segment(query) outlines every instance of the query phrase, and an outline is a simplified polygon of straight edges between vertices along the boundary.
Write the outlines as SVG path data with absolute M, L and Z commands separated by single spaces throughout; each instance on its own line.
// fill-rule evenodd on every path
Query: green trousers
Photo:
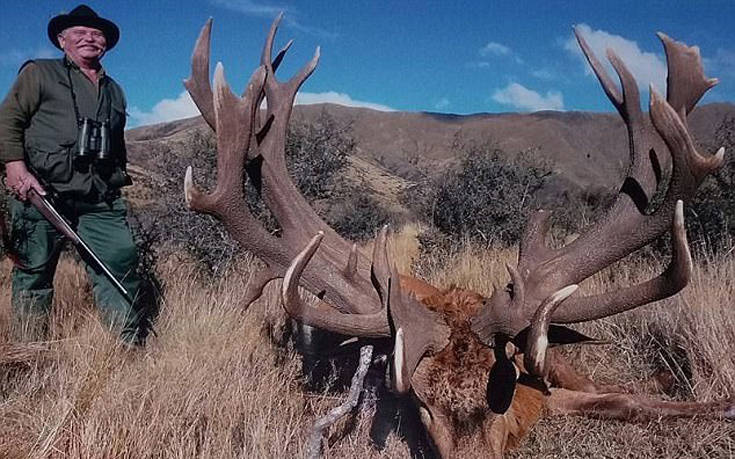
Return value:
M 12 240 L 20 265 L 14 268 L 12 278 L 12 301 L 16 330 L 20 332 L 21 339 L 37 339 L 42 337 L 47 329 L 53 294 L 53 279 L 59 258 L 62 236 L 32 205 L 11 198 L 10 205 L 12 216 Z M 126 219 L 127 205 L 121 197 L 108 202 L 92 203 L 69 201 L 58 203 L 58 209 L 67 219 L 83 239 L 128 291 L 132 299 L 136 298 L 141 282 L 136 270 L 137 262 L 137 250 Z M 107 326 L 119 333 L 124 341 L 137 344 L 144 330 L 142 313 L 125 299 L 95 265 L 83 256 L 86 270 L 92 282 L 95 302 Z

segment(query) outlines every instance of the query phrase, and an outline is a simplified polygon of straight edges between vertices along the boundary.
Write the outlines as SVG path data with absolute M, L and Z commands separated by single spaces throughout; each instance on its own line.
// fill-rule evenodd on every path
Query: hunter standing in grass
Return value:
M 141 283 L 136 271 L 137 251 L 126 219 L 127 207 L 119 188 L 132 183 L 126 172 L 126 154 L 124 135 L 126 101 L 121 87 L 107 75 L 101 64 L 102 57 L 118 43 L 119 28 L 84 4 L 67 13 L 56 16 L 48 23 L 48 39 L 65 54 L 57 59 L 40 59 L 26 62 L 0 108 L 0 161 L 4 166 L 7 187 L 13 195 L 9 203 L 12 216 L 11 230 L 13 249 L 18 259 L 12 277 L 12 301 L 17 331 L 26 339 L 42 338 L 47 328 L 53 293 L 53 279 L 60 253 L 61 235 L 27 200 L 30 188 L 41 194 L 54 192 L 56 206 L 86 242 L 130 293 L 134 299 Z M 106 323 L 120 332 L 125 342 L 138 343 L 142 340 L 142 319 L 135 309 L 92 264 L 86 262 L 86 269 L 92 281 L 95 301 Z

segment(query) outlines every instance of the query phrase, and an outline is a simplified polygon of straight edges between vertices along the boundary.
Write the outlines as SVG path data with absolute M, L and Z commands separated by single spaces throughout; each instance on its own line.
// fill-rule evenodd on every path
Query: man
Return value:
M 12 272 L 12 301 L 16 325 L 36 335 L 45 333 L 53 294 L 53 279 L 59 256 L 60 237 L 58 232 L 28 201 L 28 192 L 32 189 L 41 194 L 54 193 L 56 206 L 135 299 L 141 281 L 136 272 L 137 252 L 126 218 L 126 206 L 119 189 L 132 183 L 126 173 L 126 155 L 124 135 L 126 101 L 122 89 L 103 69 L 100 59 L 119 42 L 119 29 L 114 23 L 101 17 L 86 5 L 79 5 L 69 13 L 56 16 L 48 23 L 48 36 L 52 43 L 65 53 L 61 58 L 29 61 L 22 66 L 16 81 L 0 107 L 0 162 L 4 164 L 7 187 L 14 196 L 10 200 L 13 249 L 19 261 Z M 86 269 L 92 281 L 95 301 L 108 325 L 117 329 L 125 341 L 137 344 L 142 338 L 142 319 L 135 309 L 93 265 L 86 263 Z

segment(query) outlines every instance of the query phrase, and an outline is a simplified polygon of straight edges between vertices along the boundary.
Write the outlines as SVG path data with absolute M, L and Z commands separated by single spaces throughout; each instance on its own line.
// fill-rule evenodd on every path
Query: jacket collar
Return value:
M 83 74 L 80 67 L 72 60 L 65 54 L 62 59 L 64 66 L 70 68 L 75 71 L 79 72 Z M 103 66 L 100 63 L 100 69 L 98 73 L 99 77 L 99 83 L 106 79 L 106 72 Z

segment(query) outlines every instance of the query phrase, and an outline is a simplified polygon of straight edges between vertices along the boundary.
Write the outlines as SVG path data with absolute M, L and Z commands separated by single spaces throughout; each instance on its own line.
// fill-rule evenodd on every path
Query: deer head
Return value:
M 683 224 L 683 203 L 692 198 L 704 177 L 723 164 L 723 149 L 713 156 L 702 156 L 696 149 L 687 128 L 687 116 L 701 97 L 717 80 L 704 78 L 699 51 L 660 34 L 668 59 L 668 87 L 666 100 L 651 88 L 650 115 L 641 112 L 638 86 L 624 64 L 611 50 L 607 55 L 619 77 L 622 90 L 617 87 L 576 30 L 577 39 L 608 96 L 628 128 L 631 166 L 615 203 L 606 216 L 565 247 L 552 249 L 545 245 L 550 213 L 541 210 L 532 216 L 522 238 L 517 266 L 507 266 L 510 282 L 487 298 L 459 288 L 440 290 L 416 278 L 399 274 L 389 256 L 387 228 L 379 232 L 370 258 L 359 251 L 354 243 L 344 240 L 317 215 L 291 181 L 285 163 L 286 131 L 297 90 L 316 68 L 320 50 L 293 78 L 281 83 L 274 75 L 291 42 L 273 56 L 272 49 L 280 15 L 270 28 L 259 64 L 241 97 L 233 94 L 225 81 L 222 65 L 216 65 L 213 90 L 209 82 L 209 48 L 211 20 L 204 25 L 192 55 L 192 77 L 184 82 L 203 117 L 217 135 L 217 182 L 214 191 L 205 194 L 194 185 L 191 167 L 186 171 L 185 198 L 191 209 L 215 215 L 240 244 L 263 260 L 267 267 L 255 276 L 247 288 L 245 308 L 260 296 L 267 282 L 282 277 L 281 299 L 287 314 L 306 324 L 345 335 L 393 340 L 390 380 L 396 392 L 412 394 L 425 425 L 440 453 L 447 458 L 480 441 L 486 454 L 500 454 L 532 425 L 553 397 L 553 386 L 561 383 L 547 354 L 549 345 L 583 342 L 590 339 L 561 325 L 604 318 L 675 294 L 689 282 L 692 265 Z M 642 284 L 600 295 L 575 295 L 578 283 L 652 241 L 669 230 L 675 246 L 669 267 L 659 276 Z M 278 237 L 266 231 L 246 208 L 242 185 L 245 164 L 250 178 L 260 184 L 261 196 L 283 229 Z M 672 173 L 663 201 L 652 210 L 649 205 L 667 169 Z M 299 286 L 320 298 L 317 307 L 306 304 L 298 293 Z M 259 110 L 264 98 L 268 109 Z

